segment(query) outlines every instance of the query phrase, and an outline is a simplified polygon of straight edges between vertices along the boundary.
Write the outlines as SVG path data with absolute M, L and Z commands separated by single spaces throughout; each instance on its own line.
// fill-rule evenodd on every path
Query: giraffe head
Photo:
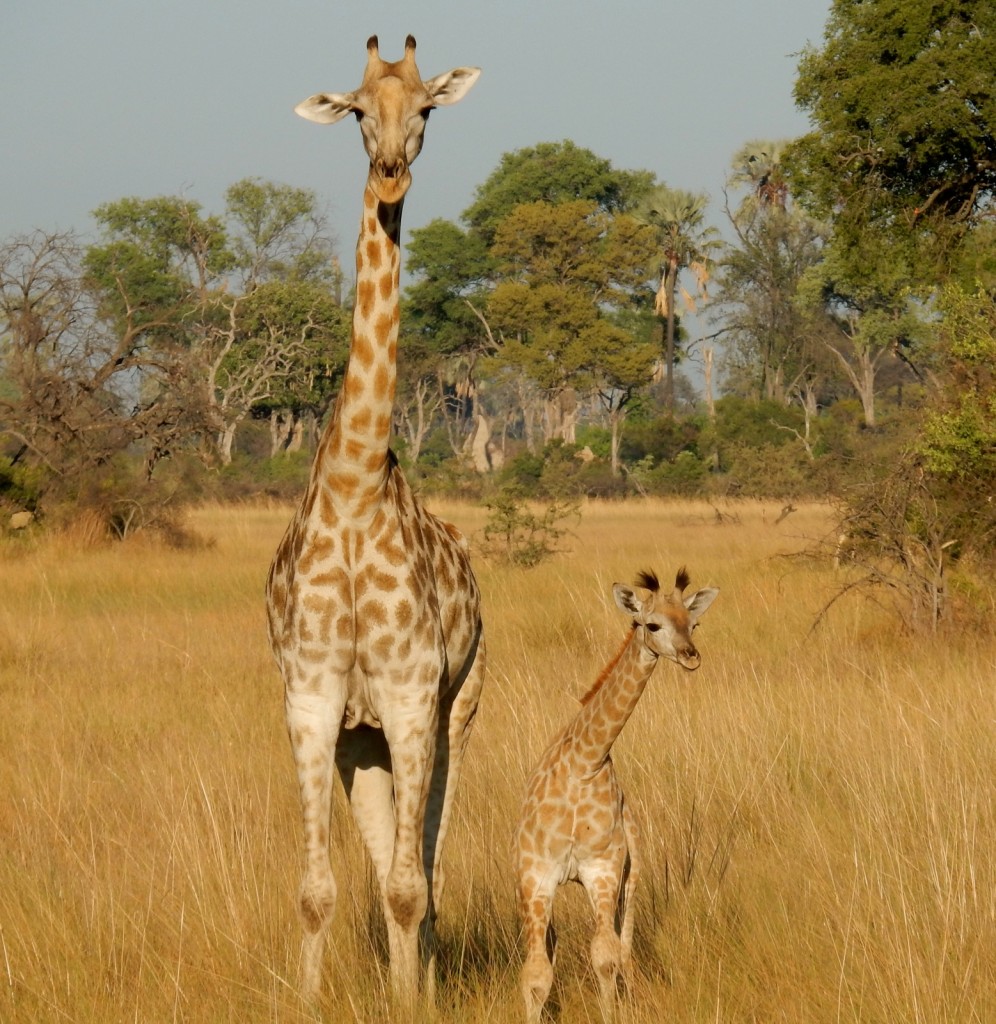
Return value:
M 403 198 L 411 184 L 410 166 L 421 151 L 426 123 L 431 110 L 437 106 L 454 104 L 464 97 L 480 75 L 480 68 L 459 67 L 428 80 L 422 80 L 415 62 L 416 41 L 412 35 L 407 35 L 404 58 L 396 62 L 385 62 L 380 58 L 377 36 L 371 36 L 367 43 L 368 59 L 361 86 L 350 93 L 321 93 L 313 95 L 295 107 L 295 112 L 306 119 L 331 125 L 352 112 L 359 122 L 365 148 L 370 161 L 368 184 L 380 202 L 395 204 Z
M 697 669 L 701 661 L 700 655 L 690 637 L 699 619 L 719 593 L 718 588 L 703 588 L 686 597 L 684 592 L 690 582 L 687 572 L 684 567 L 677 572 L 673 593 L 662 593 L 657 576 L 651 572 L 639 573 L 635 588 L 621 583 L 613 584 L 613 594 L 620 609 L 631 616 L 633 629 L 642 632 L 642 641 L 646 649 L 656 656 L 663 656 L 689 670 Z M 645 598 L 639 595 L 636 588 L 645 593 Z

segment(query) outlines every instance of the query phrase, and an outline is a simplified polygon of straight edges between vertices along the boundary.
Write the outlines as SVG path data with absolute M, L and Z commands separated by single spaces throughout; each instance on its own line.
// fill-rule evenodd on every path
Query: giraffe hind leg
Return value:
M 428 881 L 422 859 L 422 852 L 428 794 L 436 743 L 436 707 L 429 709 L 418 704 L 406 706 L 396 700 L 389 715 L 382 715 L 382 723 L 392 763 L 395 827 L 392 852 L 384 893 L 384 907 L 389 941 L 391 986 L 395 997 L 412 1004 L 420 986 L 420 938 L 429 907 Z M 432 673 L 424 671 L 424 677 L 429 678 Z
M 590 863 L 582 868 L 579 875 L 595 912 L 595 929 L 590 948 L 591 961 L 599 991 L 599 1004 L 604 1022 L 615 1020 L 615 1015 L 622 964 L 622 943 L 616 929 L 616 917 L 619 904 L 622 879 L 622 863 L 610 862 L 601 862 L 596 866 Z
M 634 896 L 640 873 L 639 845 L 640 839 L 639 828 L 628 808 L 624 806 L 623 815 L 623 826 L 627 842 L 628 856 L 624 871 L 624 881 L 619 910 L 620 958 L 621 971 L 627 995 L 632 995 L 635 978 L 635 973 L 632 952 L 634 925 Z
M 435 920 L 445 886 L 445 874 L 442 862 L 444 844 L 452 811 L 453 802 L 484 679 L 485 655 L 483 638 L 480 638 L 466 674 L 455 690 L 447 694 L 440 708 L 439 730 L 426 813 L 423 849 L 423 864 L 429 884 L 429 908 L 423 923 L 420 945 L 428 1002 L 433 1004 L 436 975 Z

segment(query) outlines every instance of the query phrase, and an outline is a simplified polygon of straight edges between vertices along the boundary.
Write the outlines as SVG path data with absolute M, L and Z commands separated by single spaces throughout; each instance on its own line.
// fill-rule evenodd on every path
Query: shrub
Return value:
M 562 524 L 566 518 L 580 519 L 580 504 L 576 501 L 556 501 L 543 510 L 535 512 L 527 508 L 521 494 L 511 487 L 504 487 L 497 490 L 485 504 L 490 514 L 482 532 L 483 540 L 481 546 L 485 554 L 522 567 L 534 567 L 561 549 L 558 545 L 570 531 Z

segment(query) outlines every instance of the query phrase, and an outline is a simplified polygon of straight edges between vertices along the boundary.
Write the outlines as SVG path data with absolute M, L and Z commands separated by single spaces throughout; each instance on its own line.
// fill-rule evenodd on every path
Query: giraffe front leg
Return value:
M 518 897 L 523 926 L 526 951 L 520 975 L 520 987 L 524 1004 L 526 1022 L 537 1024 L 552 987 L 554 977 L 555 937 L 551 922 L 553 900 L 558 883 L 556 872 L 551 869 L 519 869 Z
M 590 948 L 591 960 L 599 990 L 599 1005 L 603 1019 L 607 1024 L 615 1019 L 618 990 L 622 966 L 622 944 L 616 929 L 616 915 L 621 894 L 622 874 L 621 857 L 615 859 L 582 866 L 579 875 L 595 911 L 595 929 Z
M 318 996 L 321 986 L 321 969 L 327 929 L 335 910 L 337 889 L 330 862 L 329 837 L 334 751 L 344 704 L 321 695 L 288 692 L 285 697 L 286 720 L 299 781 L 305 844 L 305 868 L 299 895 L 299 907 L 303 928 L 301 972 L 301 993 L 308 1000 Z

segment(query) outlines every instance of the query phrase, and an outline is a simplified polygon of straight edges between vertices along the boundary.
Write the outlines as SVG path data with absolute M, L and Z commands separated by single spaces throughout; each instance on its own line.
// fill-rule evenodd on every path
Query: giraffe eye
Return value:
M 651 632 L 656 632 L 660 630 L 661 626 L 656 623 L 646 623 L 646 629 Z

